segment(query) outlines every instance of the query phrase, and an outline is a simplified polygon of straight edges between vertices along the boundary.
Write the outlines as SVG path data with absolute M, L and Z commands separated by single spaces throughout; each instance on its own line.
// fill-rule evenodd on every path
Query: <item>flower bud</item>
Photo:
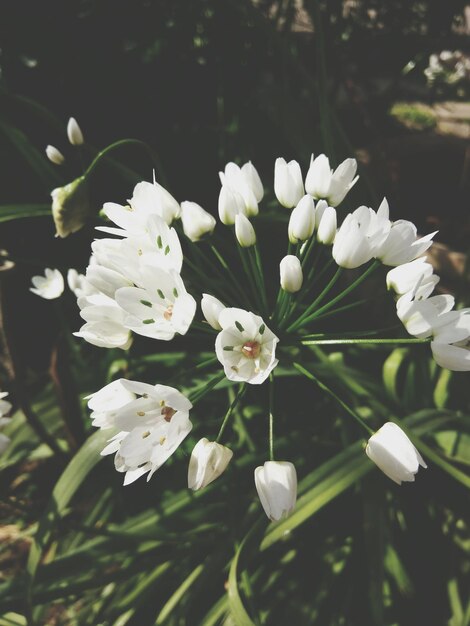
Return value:
M 204 316 L 209 325 L 216 330 L 220 331 L 222 328 L 218 321 L 220 313 L 226 308 L 225 305 L 216 298 L 208 294 L 204 293 L 201 302 L 201 308 Z
M 366 263 L 373 257 L 374 251 L 371 245 L 371 241 L 367 234 L 367 228 L 364 222 L 361 222 L 355 214 L 348 214 L 339 228 L 334 241 L 332 252 L 333 257 L 336 263 L 341 267 L 349 269 L 354 269 Z
M 263 508 L 267 516 L 273 521 L 277 521 L 288 516 L 291 513 L 295 506 L 297 494 L 297 477 L 295 468 L 293 464 L 289 462 L 266 461 L 264 465 L 256 468 L 254 474 L 256 488 Z
M 219 218 L 224 225 L 233 225 L 235 222 L 235 216 L 239 213 L 245 213 L 245 204 L 243 199 L 239 193 L 231 189 L 226 185 L 222 185 L 219 195 L 218 206 Z
M 211 442 L 206 438 L 202 438 L 196 445 L 192 452 L 189 464 L 188 473 L 188 487 L 195 491 L 205 487 L 221 475 L 227 467 L 234 453 L 227 447 L 215 442 Z
M 288 163 L 282 158 L 277 158 L 275 163 L 274 180 L 274 187 L 276 196 L 281 205 L 287 208 L 292 208 L 298 203 L 304 194 L 304 189 L 301 170 L 298 162 L 293 160 Z
M 303 282 L 303 273 L 299 259 L 293 255 L 287 255 L 280 261 L 280 282 L 282 289 L 290 293 L 294 293 L 300 290 Z
M 75 118 L 73 117 L 69 119 L 67 126 L 67 134 L 69 141 L 72 145 L 81 145 L 84 143 L 84 139 L 83 134 Z
M 51 162 L 57 165 L 58 165 L 62 164 L 64 160 L 64 156 L 63 155 L 58 149 L 51 145 L 48 145 L 45 151 L 48 158 Z
M 87 184 L 84 176 L 81 176 L 63 187 L 57 188 L 51 192 L 52 200 L 52 213 L 56 229 L 56 236 L 63 238 L 81 229 L 85 222 L 90 210 Z
M 204 235 L 212 233 L 216 224 L 215 218 L 195 202 L 185 201 L 181 203 L 181 219 L 184 233 L 193 242 L 199 241 Z
M 289 241 L 294 244 L 308 239 L 313 235 L 315 224 L 315 206 L 312 197 L 309 195 L 304 195 L 292 212 L 290 217 L 288 229 Z
M 247 183 L 251 188 L 258 203 L 262 200 L 264 193 L 262 182 L 256 169 L 251 161 L 244 164 L 241 169 L 245 179 Z
M 420 465 L 424 468 L 428 467 L 419 453 L 408 437 L 400 427 L 392 422 L 386 422 L 369 440 L 366 449 L 366 453 L 373 462 L 391 479 L 401 486 L 402 481 L 414 481 L 415 477 Z
M 330 245 L 334 242 L 337 230 L 337 217 L 336 210 L 332 207 L 326 206 L 323 210 L 317 228 L 317 240 L 326 245 Z M 318 204 L 316 209 L 319 210 Z
M 253 246 L 256 242 L 256 234 L 254 229 L 252 225 L 246 216 L 242 214 L 237 214 L 235 217 L 235 233 L 239 244 L 243 247 L 249 247 Z

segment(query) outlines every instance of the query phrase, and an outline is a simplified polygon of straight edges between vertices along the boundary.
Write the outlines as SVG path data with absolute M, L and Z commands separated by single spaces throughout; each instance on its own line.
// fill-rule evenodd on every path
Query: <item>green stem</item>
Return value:
M 239 401 L 243 396 L 246 390 L 246 384 L 242 383 L 239 388 L 237 393 L 234 399 L 230 405 L 226 413 L 221 426 L 215 442 L 219 443 L 228 422 L 228 421 L 232 414 Z
M 198 387 L 196 389 L 190 396 L 190 401 L 195 404 L 214 388 L 220 382 L 225 378 L 225 373 L 223 372 L 217 375 L 205 384 L 202 388 Z
M 221 266 L 229 276 L 232 282 L 233 287 L 246 304 L 250 307 L 250 303 L 245 292 L 234 275 L 225 259 L 219 251 L 214 244 L 210 244 L 210 248 L 212 252 L 218 261 Z
M 316 383 L 320 388 L 328 394 L 340 404 L 344 410 L 350 414 L 363 428 L 365 428 L 370 435 L 374 435 L 374 430 L 372 430 L 356 412 L 352 409 L 342 400 L 328 387 L 322 382 L 311 372 L 301 365 L 301 364 L 294 362 L 293 365 L 297 370 L 309 379 Z
M 100 161 L 110 152 L 122 146 L 127 145 L 137 145 L 145 148 L 149 155 L 155 168 L 158 168 L 158 165 L 156 157 L 153 151 L 150 146 L 146 143 L 140 140 L 134 139 L 122 139 L 111 144 L 101 151 L 99 152 L 85 171 L 84 173 L 84 177 L 90 176 Z
M 412 339 L 404 338 L 376 338 L 372 339 L 368 338 L 347 338 L 343 339 L 304 339 L 299 342 L 303 345 L 328 345 L 351 344 L 383 344 L 381 345 L 390 344 L 417 344 L 428 343 L 433 340 L 430 338 L 421 339 L 417 338 Z
M 261 292 L 261 298 L 263 305 L 264 315 L 267 315 L 269 311 L 267 296 L 265 278 L 262 263 L 260 252 L 257 244 L 255 244 L 254 247 L 250 248 L 250 254 L 254 255 L 254 264 L 257 269 L 259 280 Z
M 269 456 L 271 461 L 274 461 L 274 376 L 272 372 L 269 377 Z
M 303 314 L 287 328 L 287 332 L 291 332 L 300 326 L 308 317 L 315 309 L 329 292 L 333 287 L 340 277 L 344 269 L 339 266 L 335 273 L 322 291 L 309 307 L 305 310 Z
M 331 309 L 335 304 L 343 299 L 356 288 L 374 271 L 382 264 L 376 260 L 370 265 L 368 269 L 343 291 L 326 304 L 318 309 L 311 315 L 303 319 L 299 324 L 299 320 L 286 330 L 290 331 L 299 327 L 299 325 L 304 325 L 319 317 L 323 313 Z

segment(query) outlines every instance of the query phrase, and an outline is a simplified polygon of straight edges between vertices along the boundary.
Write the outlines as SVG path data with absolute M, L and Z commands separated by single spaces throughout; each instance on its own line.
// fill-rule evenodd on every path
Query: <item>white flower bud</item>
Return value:
M 354 269 L 368 262 L 373 256 L 374 252 L 367 234 L 366 228 L 354 214 L 348 214 L 344 220 L 336 235 L 333 246 L 332 253 L 334 259 L 339 266 L 348 269 Z
M 288 516 L 291 513 L 295 506 L 297 494 L 297 477 L 295 468 L 293 464 L 289 462 L 266 461 L 264 465 L 256 468 L 254 474 L 256 488 L 263 508 L 270 520 L 277 521 Z
M 308 239 L 313 235 L 315 224 L 315 206 L 312 197 L 309 195 L 304 195 L 292 212 L 289 221 L 288 231 L 289 241 L 294 244 Z
M 188 487 L 195 491 L 205 487 L 221 475 L 225 471 L 234 453 L 227 447 L 215 442 L 211 442 L 206 438 L 202 438 L 196 445 L 192 452 L 189 464 L 188 473 Z
M 325 206 L 323 204 L 320 220 L 317 227 L 317 240 L 326 245 L 330 245 L 334 242 L 337 230 L 337 216 L 336 211 L 333 207 Z M 319 202 L 317 206 L 317 211 L 320 211 Z
M 359 178 L 355 176 L 357 169 L 357 163 L 355 159 L 347 159 L 341 163 L 334 172 L 331 170 L 329 160 L 324 154 L 320 154 L 317 158 L 311 157 L 311 161 L 305 183 L 306 191 L 316 199 L 324 198 L 333 206 L 337 206 L 343 199 Z
M 239 244 L 243 247 L 249 247 L 253 246 L 256 242 L 256 234 L 254 229 L 252 225 L 246 216 L 242 214 L 237 214 L 235 217 L 235 233 Z
M 290 293 L 294 293 L 300 290 L 303 282 L 303 274 L 300 261 L 295 255 L 287 255 L 280 261 L 280 282 L 282 289 Z
M 48 145 L 45 151 L 48 158 L 51 162 L 57 165 L 58 165 L 62 164 L 64 160 L 64 156 L 63 155 L 58 149 L 51 145 Z
M 264 193 L 262 182 L 256 169 L 251 162 L 249 162 L 244 164 L 241 169 L 245 179 L 248 184 L 252 190 L 258 203 L 262 200 Z
M 298 203 L 304 194 L 304 189 L 301 170 L 298 162 L 293 160 L 288 163 L 282 158 L 277 158 L 275 163 L 274 180 L 274 187 L 276 196 L 281 205 L 287 208 L 292 208 Z
M 417 450 L 408 437 L 400 427 L 392 422 L 388 422 L 381 427 L 369 440 L 366 449 L 366 453 L 373 462 L 391 479 L 401 486 L 402 481 L 414 481 L 415 477 L 420 465 L 426 469 L 426 464 Z
M 201 302 L 201 308 L 204 316 L 209 325 L 216 330 L 221 330 L 221 326 L 218 321 L 220 313 L 226 308 L 225 305 L 216 298 L 208 294 L 204 293 Z
M 73 117 L 69 119 L 67 126 L 67 134 L 69 141 L 72 145 L 81 145 L 84 143 L 84 139 L 83 134 L 75 118 Z
M 61 296 L 64 290 L 64 280 L 61 272 L 57 269 L 45 268 L 45 276 L 33 276 L 32 279 L 33 287 L 29 289 L 35 294 L 45 299 L 55 299 Z
M 191 241 L 195 242 L 200 240 L 205 235 L 213 232 L 216 222 L 215 218 L 195 202 L 185 201 L 181 203 L 181 219 L 184 233 Z
M 232 190 L 226 185 L 222 185 L 219 195 L 218 206 L 219 218 L 224 225 L 233 225 L 235 222 L 235 216 L 239 213 L 245 213 L 245 203 L 241 195 L 237 192 Z

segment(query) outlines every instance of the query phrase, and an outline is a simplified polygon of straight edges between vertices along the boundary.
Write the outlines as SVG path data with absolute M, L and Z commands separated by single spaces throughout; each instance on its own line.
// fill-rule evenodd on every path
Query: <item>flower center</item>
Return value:
M 173 416 L 176 412 L 174 409 L 168 406 L 166 406 L 162 408 L 161 413 L 164 417 L 165 421 L 170 422 Z
M 165 320 L 170 321 L 172 317 L 173 311 L 173 305 L 169 305 L 165 311 L 164 310 L 163 316 Z
M 244 343 L 241 350 L 243 355 L 248 358 L 255 359 L 259 357 L 261 351 L 261 347 L 259 343 L 255 341 L 249 341 Z

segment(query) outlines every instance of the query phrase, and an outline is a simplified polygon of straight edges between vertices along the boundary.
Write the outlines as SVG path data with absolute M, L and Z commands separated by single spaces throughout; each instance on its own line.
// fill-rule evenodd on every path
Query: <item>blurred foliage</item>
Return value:
M 469 47 L 459 20 L 465 1 L 306 1 L 300 15 L 294 2 L 110 0 L 17 0 L 5 4 L 1 22 L 0 145 L 2 189 L 0 242 L 17 262 L 15 270 L 0 272 L 3 320 L 14 363 L 13 377 L 7 358 L 2 361 L 2 388 L 14 377 L 17 413 L 5 431 L 13 442 L 2 458 L 0 626 L 43 624 L 123 626 L 170 625 L 377 626 L 470 625 L 468 504 L 469 396 L 465 376 L 437 369 L 422 350 L 353 348 L 344 353 L 306 354 L 312 368 L 375 427 L 395 416 L 415 433 L 430 465 L 415 485 L 393 486 L 364 456 L 356 426 L 333 401 L 280 367 L 277 390 L 279 451 L 294 459 L 301 479 L 297 512 L 287 521 L 268 526 L 255 499 L 252 471 L 267 456 L 264 390 L 247 393 L 246 405 L 235 417 L 231 442 L 236 460 L 222 479 L 196 495 L 184 488 L 188 454 L 181 449 L 150 482 L 123 488 L 108 459 L 98 463 L 99 435 L 93 434 L 83 406 L 75 401 L 120 375 L 176 384 L 202 384 L 209 375 L 185 371 L 209 356 L 175 341 L 173 351 L 147 355 L 140 344 L 129 361 L 120 353 L 82 346 L 78 354 L 67 345 L 59 314 L 27 292 L 31 273 L 46 266 L 83 268 L 87 263 L 94 222 L 68 240 L 53 240 L 54 228 L 49 213 L 51 189 L 75 178 L 82 164 L 66 142 L 64 119 L 76 115 L 89 142 L 87 159 L 100 147 L 125 136 L 144 140 L 153 148 L 155 159 L 130 147 L 106 162 L 90 191 L 96 215 L 103 201 L 127 198 L 136 179 L 151 179 L 151 168 L 178 199 L 191 198 L 214 212 L 218 190 L 217 171 L 229 160 L 253 160 L 263 179 L 271 182 L 273 157 L 281 154 L 307 162 L 311 153 L 329 149 L 333 161 L 341 160 L 355 148 L 366 149 L 368 166 L 345 208 L 367 193 L 371 203 L 386 190 L 403 214 L 423 226 L 436 213 L 444 224 L 444 240 L 463 249 L 468 245 L 468 179 L 464 175 L 465 143 L 421 147 L 417 154 L 405 143 L 399 156 L 385 142 L 410 135 L 407 129 L 398 130 L 388 114 L 395 100 L 429 96 L 422 71 L 434 49 Z M 194 431 L 185 450 L 217 427 L 231 391 L 225 384 L 196 406 Z M 61 374 L 76 384 L 60 407 L 49 374 L 51 350 L 63 354 Z M 57 169 L 45 159 L 43 149 L 50 142 L 65 152 L 66 164 Z M 388 312 L 379 305 L 348 320 L 355 327 L 371 317 L 386 320 Z M 74 301 L 65 302 L 65 319 L 74 331 L 79 324 Z M 265 252 L 280 238 L 274 223 L 264 242 Z M 411 59 L 417 70 L 401 73 Z M 318 16 L 322 16 L 323 38 L 319 39 Z

